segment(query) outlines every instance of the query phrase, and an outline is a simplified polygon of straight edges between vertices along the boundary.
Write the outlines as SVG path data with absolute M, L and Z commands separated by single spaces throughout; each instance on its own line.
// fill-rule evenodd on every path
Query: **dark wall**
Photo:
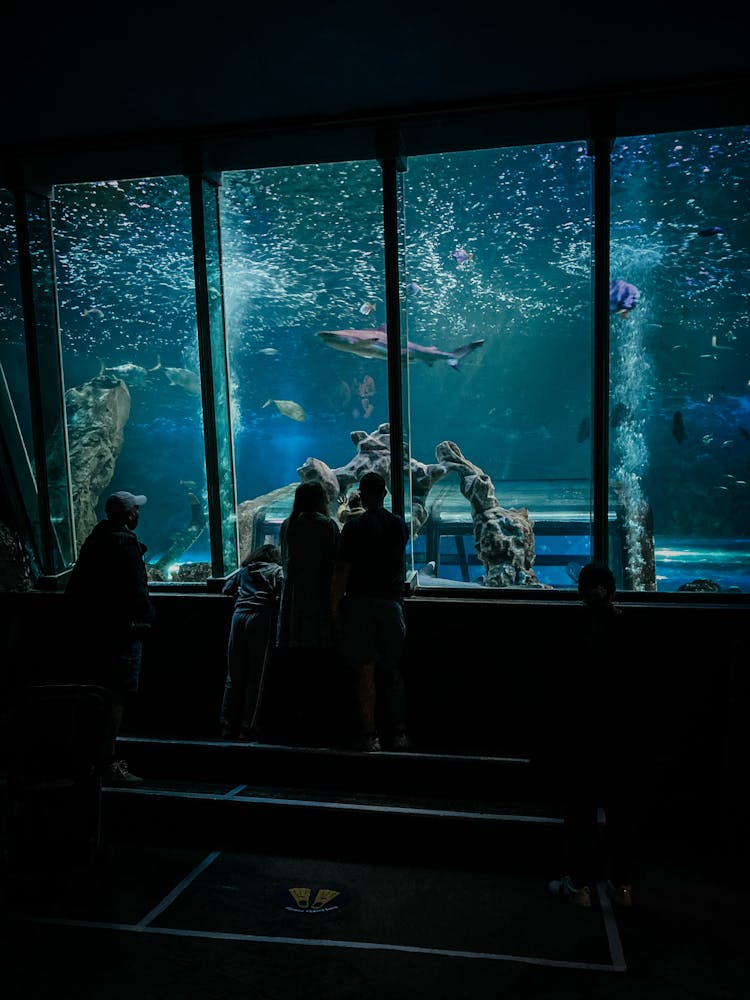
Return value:
M 621 740 L 646 762 L 650 809 L 662 822 L 722 823 L 736 836 L 744 778 L 741 762 L 747 753 L 748 664 L 748 609 L 744 606 L 660 606 L 630 603 L 622 606 L 634 647 L 631 678 L 632 724 L 617 733 L 609 726 L 606 705 L 596 718 L 582 718 L 573 704 L 559 704 L 571 723 L 589 730 L 593 754 L 602 740 Z M 407 600 L 407 640 L 404 663 L 409 699 L 409 726 L 420 750 L 439 752 L 469 752 L 532 757 L 552 751 L 545 728 L 548 694 L 575 665 L 577 604 L 572 602 L 486 601 L 416 597 Z M 152 635 L 145 644 L 140 693 L 127 711 L 124 734 L 191 739 L 216 737 L 225 673 L 225 651 L 233 605 L 230 598 L 204 593 L 153 594 L 157 615 Z M 7 700 L 19 685 L 70 680 L 63 594 L 33 592 L 0 595 L 3 644 L 3 689 Z

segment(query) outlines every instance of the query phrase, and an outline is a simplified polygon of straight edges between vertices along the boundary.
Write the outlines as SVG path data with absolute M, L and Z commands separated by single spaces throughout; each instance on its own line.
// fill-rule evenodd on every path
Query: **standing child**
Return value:
M 227 671 L 221 715 L 221 736 L 225 738 L 250 741 L 259 737 L 260 729 L 259 724 L 264 686 L 275 646 L 275 635 L 277 612 L 283 581 L 280 550 L 276 545 L 268 543 L 253 550 L 243 561 L 239 570 L 229 577 L 223 588 L 223 594 L 236 597 L 230 629 L 227 654 Z

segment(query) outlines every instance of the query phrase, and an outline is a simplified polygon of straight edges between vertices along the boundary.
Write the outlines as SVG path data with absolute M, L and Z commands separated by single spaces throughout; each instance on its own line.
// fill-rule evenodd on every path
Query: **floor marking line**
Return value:
M 143 928 L 147 925 L 167 908 L 194 880 L 220 856 L 221 851 L 214 851 L 208 855 L 179 883 L 163 898 L 161 902 L 148 913 L 134 926 L 137 928 Z
M 248 787 L 247 784 L 241 784 L 232 789 L 226 793 L 225 798 L 233 798 L 245 791 Z
M 373 942 L 365 942 L 303 938 L 223 932 L 202 931 L 165 927 L 145 926 L 141 924 L 124 924 L 56 918 L 13 917 L 37 923 L 144 934 L 156 934 L 168 936 L 251 943 L 291 945 L 295 947 L 321 947 L 368 951 L 380 951 L 429 956 L 475 960 L 512 962 L 539 966 L 605 972 L 612 973 L 626 970 L 603 964 L 539 958 L 496 953 L 434 948 Z
M 397 806 L 376 805 L 322 800 L 256 796 L 248 796 L 247 800 L 237 798 L 237 788 L 225 794 L 172 791 L 149 789 L 124 789 L 117 789 L 118 794 L 130 794 L 142 797 L 155 797 L 164 796 L 173 799 L 188 799 L 213 802 L 224 801 L 242 801 L 248 804 L 265 804 L 296 806 L 307 806 L 315 809 L 386 813 L 444 818 L 452 818 L 472 820 L 478 819 L 516 823 L 547 825 L 562 825 L 563 819 L 559 817 L 543 817 L 514 814 L 493 813 Z
M 597 892 L 603 916 L 613 967 L 618 971 L 627 971 L 627 967 L 617 924 L 609 895 L 603 882 L 599 881 L 597 885 Z

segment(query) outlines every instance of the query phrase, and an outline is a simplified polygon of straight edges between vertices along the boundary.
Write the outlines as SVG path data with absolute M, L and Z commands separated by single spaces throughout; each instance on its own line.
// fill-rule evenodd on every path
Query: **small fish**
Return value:
M 365 301 L 359 308 L 359 313 L 366 316 L 370 314 L 375 311 L 377 307 L 375 303 L 369 301 Z
M 682 444 L 687 436 L 683 417 L 681 411 L 676 411 L 673 416 L 672 425 L 672 433 L 679 444 Z
M 270 347 L 266 347 L 258 350 L 257 353 L 265 355 L 270 357 L 272 356 L 276 356 L 280 353 L 276 348 Z
M 717 335 L 712 335 L 711 343 L 711 347 L 716 350 L 732 351 L 735 349 L 726 345 L 719 345 L 717 342 Z
M 733 440 L 732 439 L 728 439 L 723 441 L 722 441 L 720 445 L 720 448 L 724 449 L 729 448 L 733 444 Z
M 406 293 L 408 297 L 415 297 L 421 294 L 423 290 L 422 286 L 415 281 L 410 281 L 406 286 Z
M 100 370 L 99 375 L 109 374 L 124 381 L 132 386 L 145 387 L 148 381 L 149 374 L 161 368 L 161 362 L 159 357 L 157 357 L 157 364 L 153 367 L 148 369 L 132 362 L 128 362 L 112 367 L 105 367 L 104 362 L 100 360 Z
M 104 314 L 103 311 L 97 307 L 92 307 L 90 308 L 86 308 L 81 311 L 81 316 L 85 317 L 91 315 L 96 315 L 103 318 Z
M 612 428 L 616 428 L 622 424 L 627 418 L 629 414 L 628 407 L 622 402 L 618 402 L 612 410 L 610 417 L 610 425 Z
M 578 443 L 582 443 L 590 437 L 590 417 L 584 417 L 581 422 L 578 429 L 576 439 Z
M 278 400 L 269 398 L 264 404 L 262 408 L 268 407 L 272 402 L 276 407 L 279 413 L 297 422 L 306 422 L 306 413 L 299 404 L 290 400 Z
M 201 395 L 201 384 L 199 375 L 187 369 L 170 367 L 164 367 L 163 370 L 170 384 L 181 388 L 185 391 L 192 394 L 197 395 Z
M 698 231 L 697 235 L 700 237 L 707 237 L 717 235 L 725 232 L 724 228 L 718 225 L 707 227 Z
M 640 292 L 637 287 L 621 279 L 617 279 L 610 282 L 609 291 L 610 312 L 616 313 L 623 318 L 636 306 L 640 298 Z
M 458 248 L 450 255 L 460 267 L 462 265 L 473 258 L 473 253 L 467 253 L 463 248 Z
M 702 444 L 706 446 L 712 443 L 714 437 L 710 434 L 705 434 L 701 439 Z

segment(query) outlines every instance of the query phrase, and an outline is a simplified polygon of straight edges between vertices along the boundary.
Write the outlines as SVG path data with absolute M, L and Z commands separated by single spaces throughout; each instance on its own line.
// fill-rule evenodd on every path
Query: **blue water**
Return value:
M 411 458 L 429 466 L 441 442 L 455 442 L 467 460 L 491 478 L 499 495 L 508 481 L 544 484 L 592 478 L 592 452 L 584 421 L 591 417 L 592 315 L 592 167 L 585 142 L 411 157 L 403 181 L 400 248 L 402 332 L 414 343 L 448 353 L 469 342 L 483 342 L 457 365 L 417 360 L 402 370 Z M 750 174 L 750 128 L 617 139 L 612 152 L 611 275 L 636 284 L 641 298 L 630 314 L 611 316 L 610 481 L 625 511 L 631 551 L 637 551 L 642 510 L 650 507 L 656 539 L 681 539 L 682 559 L 667 544 L 657 546 L 658 588 L 668 590 L 702 575 L 748 591 L 746 570 L 721 540 L 750 537 L 750 342 L 747 323 L 750 265 Z M 356 434 L 373 434 L 389 417 L 386 362 L 333 349 L 315 335 L 322 330 L 374 330 L 386 322 L 381 177 L 378 163 L 365 161 L 226 172 L 220 191 L 224 273 L 208 295 L 223 305 L 228 343 L 232 430 L 238 501 L 253 499 L 299 479 L 299 469 L 312 457 L 336 470 L 356 458 Z M 154 559 L 190 521 L 189 489 L 207 504 L 201 397 L 191 387 L 199 371 L 188 181 L 181 177 L 56 186 L 53 219 L 66 388 L 81 386 L 105 368 L 136 364 L 141 372 L 127 377 L 132 407 L 110 487 L 147 494 L 139 532 Z M 14 397 L 25 395 L 22 314 L 8 293 L 11 275 L 0 295 L 6 340 L 0 353 Z M 209 551 L 204 539 L 184 557 L 196 562 Z M 553 586 L 569 586 L 562 569 L 548 568 Z M 303 409 L 304 420 L 291 419 L 285 400 Z M 711 559 L 690 555 L 695 548 L 720 550 Z M 18 409 L 27 441 L 32 440 L 23 406 Z

